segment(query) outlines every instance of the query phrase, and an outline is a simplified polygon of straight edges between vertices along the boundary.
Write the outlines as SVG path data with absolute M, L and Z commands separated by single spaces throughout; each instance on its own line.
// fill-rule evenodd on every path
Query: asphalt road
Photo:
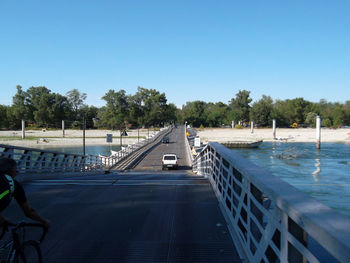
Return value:
M 190 170 L 190 163 L 186 154 L 185 147 L 185 135 L 183 126 L 179 126 L 178 128 L 174 128 L 172 132 L 169 136 L 169 143 L 161 143 L 156 146 L 151 152 L 147 154 L 143 160 L 133 169 L 135 170 L 162 171 L 162 156 L 167 153 L 172 153 L 177 155 L 179 164 L 179 170 Z
M 36 180 L 23 184 L 30 204 L 45 217 L 51 220 L 52 226 L 42 246 L 44 261 L 49 263 L 124 262 L 240 262 L 217 200 L 208 180 L 185 170 L 161 172 L 161 166 L 158 157 L 165 152 L 172 152 L 180 155 L 180 166 L 186 170 L 188 164 L 182 150 L 180 128 L 170 135 L 171 144 L 167 145 L 161 145 L 141 162 L 136 171 L 54 180 Z M 4 215 L 14 221 L 24 219 L 14 200 Z

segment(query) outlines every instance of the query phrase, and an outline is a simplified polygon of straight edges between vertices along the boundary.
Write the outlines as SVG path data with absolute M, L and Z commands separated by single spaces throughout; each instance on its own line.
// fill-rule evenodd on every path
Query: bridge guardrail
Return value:
M 98 170 L 102 168 L 102 164 L 98 156 L 86 155 L 70 154 L 45 150 L 6 145 L 0 144 L 0 157 L 7 157 L 16 160 L 17 164 L 17 170 L 21 173 L 33 173 L 56 172 L 78 172 L 83 171 Z
M 168 132 L 171 127 L 172 126 L 167 126 L 169 127 L 163 128 L 151 138 L 148 138 L 143 140 L 138 143 L 130 145 L 124 149 L 121 150 L 115 153 L 114 155 L 110 156 L 105 156 L 99 155 L 101 162 L 105 167 L 109 169 L 118 164 L 118 163 L 126 158 L 131 155 L 135 151 L 140 149 L 153 142 L 158 138 Z
M 348 262 L 350 257 L 350 219 L 341 215 L 285 182 L 218 143 L 209 143 L 195 159 L 193 163 L 193 170 L 197 170 L 199 174 L 208 177 L 221 204 L 224 213 L 230 224 L 230 228 L 239 241 L 240 248 L 244 251 L 244 255 L 249 262 Z
M 189 139 L 186 133 L 187 131 L 186 124 L 184 127 L 185 131 L 184 129 L 185 135 L 185 141 L 186 153 L 189 160 L 191 164 L 192 164 L 192 163 L 194 159 L 192 154 L 191 153 L 191 147 L 189 143 Z
M 152 142 L 167 131 L 170 127 L 162 129 L 151 138 L 143 140 L 136 144 L 131 145 L 120 151 L 113 157 L 109 157 L 93 155 L 89 155 L 69 154 L 60 152 L 15 146 L 6 145 L 0 144 L 0 157 L 7 157 L 16 160 L 19 173 L 43 173 L 66 172 L 77 172 L 99 170 L 111 167 L 128 156 L 135 151 L 147 145 Z

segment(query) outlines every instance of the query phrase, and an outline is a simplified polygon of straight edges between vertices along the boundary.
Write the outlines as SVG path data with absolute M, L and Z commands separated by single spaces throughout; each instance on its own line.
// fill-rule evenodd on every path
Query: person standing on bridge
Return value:
M 10 158 L 1 158 L 0 161 L 0 213 L 4 211 L 10 203 L 13 196 L 21 208 L 25 216 L 36 221 L 38 221 L 44 224 L 46 228 L 49 228 L 50 224 L 48 220 L 41 217 L 29 204 L 26 197 L 24 190 L 22 186 L 19 182 L 14 179 L 17 173 L 17 165 L 16 161 Z M 0 226 L 9 221 L 1 213 L 0 216 Z

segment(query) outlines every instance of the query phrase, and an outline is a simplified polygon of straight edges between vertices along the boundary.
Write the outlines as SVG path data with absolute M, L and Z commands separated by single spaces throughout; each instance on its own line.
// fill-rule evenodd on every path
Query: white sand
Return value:
M 269 129 L 265 128 L 254 129 L 252 134 L 250 128 L 241 129 L 219 128 L 215 128 L 213 129 L 204 129 L 202 130 L 198 129 L 197 133 L 201 139 L 202 142 L 206 143 L 209 141 L 223 142 L 228 141 L 253 141 L 257 140 L 270 141 L 274 141 L 272 128 Z M 295 129 L 291 128 L 276 128 L 276 137 L 277 139 L 289 142 L 316 142 L 316 129 L 312 128 L 299 128 Z M 321 128 L 321 142 L 350 142 L 350 129 L 346 128 L 342 129 L 335 129 Z
M 40 130 L 26 130 L 25 134 L 27 139 L 21 140 L 22 131 L 0 131 L 0 144 L 28 147 L 34 148 L 38 148 L 44 145 L 49 147 L 69 146 L 82 145 L 83 141 L 83 130 L 66 130 L 64 139 L 62 130 L 56 130 L 54 131 L 50 130 L 46 131 Z M 120 131 L 102 130 L 86 130 L 85 139 L 86 145 L 110 145 L 106 141 L 106 134 L 113 134 L 113 140 L 112 145 L 120 145 Z M 138 142 L 138 130 L 127 130 L 128 136 L 123 136 L 122 141 L 123 145 Z M 140 129 L 139 134 L 140 140 L 145 139 L 148 135 L 148 129 Z M 150 137 L 157 132 L 150 129 L 149 133 Z M 39 138 L 39 140 L 29 138 L 34 137 Z M 47 142 L 43 142 L 44 138 Z
M 44 145 L 49 147 L 69 146 L 82 145 L 83 140 L 82 138 L 83 134 L 82 130 L 65 130 L 65 138 L 62 137 L 62 130 L 51 131 L 33 130 L 26 130 L 26 140 L 21 139 L 21 131 L 0 131 L 0 144 L 37 148 Z M 208 129 L 197 129 L 198 134 L 202 142 L 215 141 L 219 142 L 232 141 L 250 141 L 255 140 L 274 141 L 272 131 L 272 129 L 255 129 L 252 134 L 250 128 L 241 129 L 219 128 Z M 288 128 L 276 128 L 276 137 L 281 140 L 289 142 L 316 142 L 316 130 L 311 128 L 300 128 L 296 129 Z M 119 145 L 120 141 L 119 137 L 120 131 L 102 130 L 86 130 L 86 145 L 109 145 L 106 141 L 106 134 L 113 134 L 113 141 L 112 145 Z M 321 133 L 321 142 L 345 142 L 350 143 L 350 129 L 332 129 L 322 128 Z M 138 134 L 137 130 L 128 130 L 128 136 L 123 137 L 123 144 L 131 144 L 137 142 L 137 138 Z M 148 129 L 139 129 L 140 140 L 148 136 Z M 46 139 L 47 142 L 38 141 L 34 139 L 28 139 L 34 137 Z M 150 136 L 157 132 L 150 130 Z M 18 137 L 14 140 L 12 139 Z

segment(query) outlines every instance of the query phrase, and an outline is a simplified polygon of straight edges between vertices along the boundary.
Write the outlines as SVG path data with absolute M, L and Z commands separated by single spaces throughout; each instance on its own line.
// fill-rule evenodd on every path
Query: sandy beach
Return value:
M 44 145 L 48 147 L 73 146 L 82 144 L 83 130 L 66 130 L 64 139 L 62 130 L 26 130 L 26 139 L 21 139 L 21 131 L 15 131 L 0 131 L 0 144 L 36 148 L 40 148 Z M 263 128 L 255 129 L 252 134 L 250 128 L 241 129 L 219 128 L 207 128 L 205 129 L 197 129 L 197 133 L 200 137 L 202 142 L 206 143 L 210 141 L 224 142 L 231 141 L 253 141 L 257 140 L 270 141 L 274 141 L 273 136 L 272 129 Z M 295 129 L 289 128 L 276 128 L 276 139 L 287 142 L 316 142 L 316 130 L 312 128 L 299 128 Z M 120 131 L 104 130 L 86 130 L 86 145 L 109 145 L 106 141 L 106 134 L 113 134 L 113 141 L 112 145 L 120 145 Z M 350 143 L 350 128 L 344 129 L 334 129 L 322 128 L 321 133 L 321 142 L 346 142 Z M 131 144 L 138 141 L 138 130 L 128 130 L 128 136 L 123 137 L 123 144 Z M 148 129 L 140 129 L 139 134 L 140 140 L 145 139 L 148 135 Z M 150 129 L 149 135 L 152 136 L 157 132 Z
M 0 144 L 19 146 L 34 148 L 40 148 L 44 145 L 48 147 L 72 146 L 81 145 L 83 141 L 83 130 L 65 130 L 65 136 L 64 138 L 62 130 L 25 130 L 25 139 L 21 139 L 22 131 L 13 131 L 0 131 Z M 85 141 L 86 145 L 110 145 L 106 141 L 106 134 L 113 134 L 113 140 L 112 145 L 120 145 L 120 130 L 86 130 L 85 137 L 86 137 Z M 141 129 L 139 130 L 128 130 L 127 132 L 128 136 L 122 136 L 122 145 L 136 143 L 139 135 L 139 140 L 145 139 L 148 135 L 148 129 Z M 157 132 L 150 129 L 149 136 L 151 137 Z
M 258 128 L 260 129 L 255 128 L 252 134 L 250 128 L 241 129 L 219 128 L 212 129 L 207 129 L 197 130 L 197 134 L 200 137 L 202 142 L 206 143 L 209 141 L 223 142 L 232 141 L 253 141 L 257 140 L 270 141 L 274 141 L 272 128 Z M 276 128 L 276 136 L 277 140 L 288 142 L 316 142 L 316 129 L 312 128 L 299 128 L 295 129 L 291 128 Z M 350 142 L 350 128 L 333 129 L 323 128 L 321 130 L 321 142 Z

